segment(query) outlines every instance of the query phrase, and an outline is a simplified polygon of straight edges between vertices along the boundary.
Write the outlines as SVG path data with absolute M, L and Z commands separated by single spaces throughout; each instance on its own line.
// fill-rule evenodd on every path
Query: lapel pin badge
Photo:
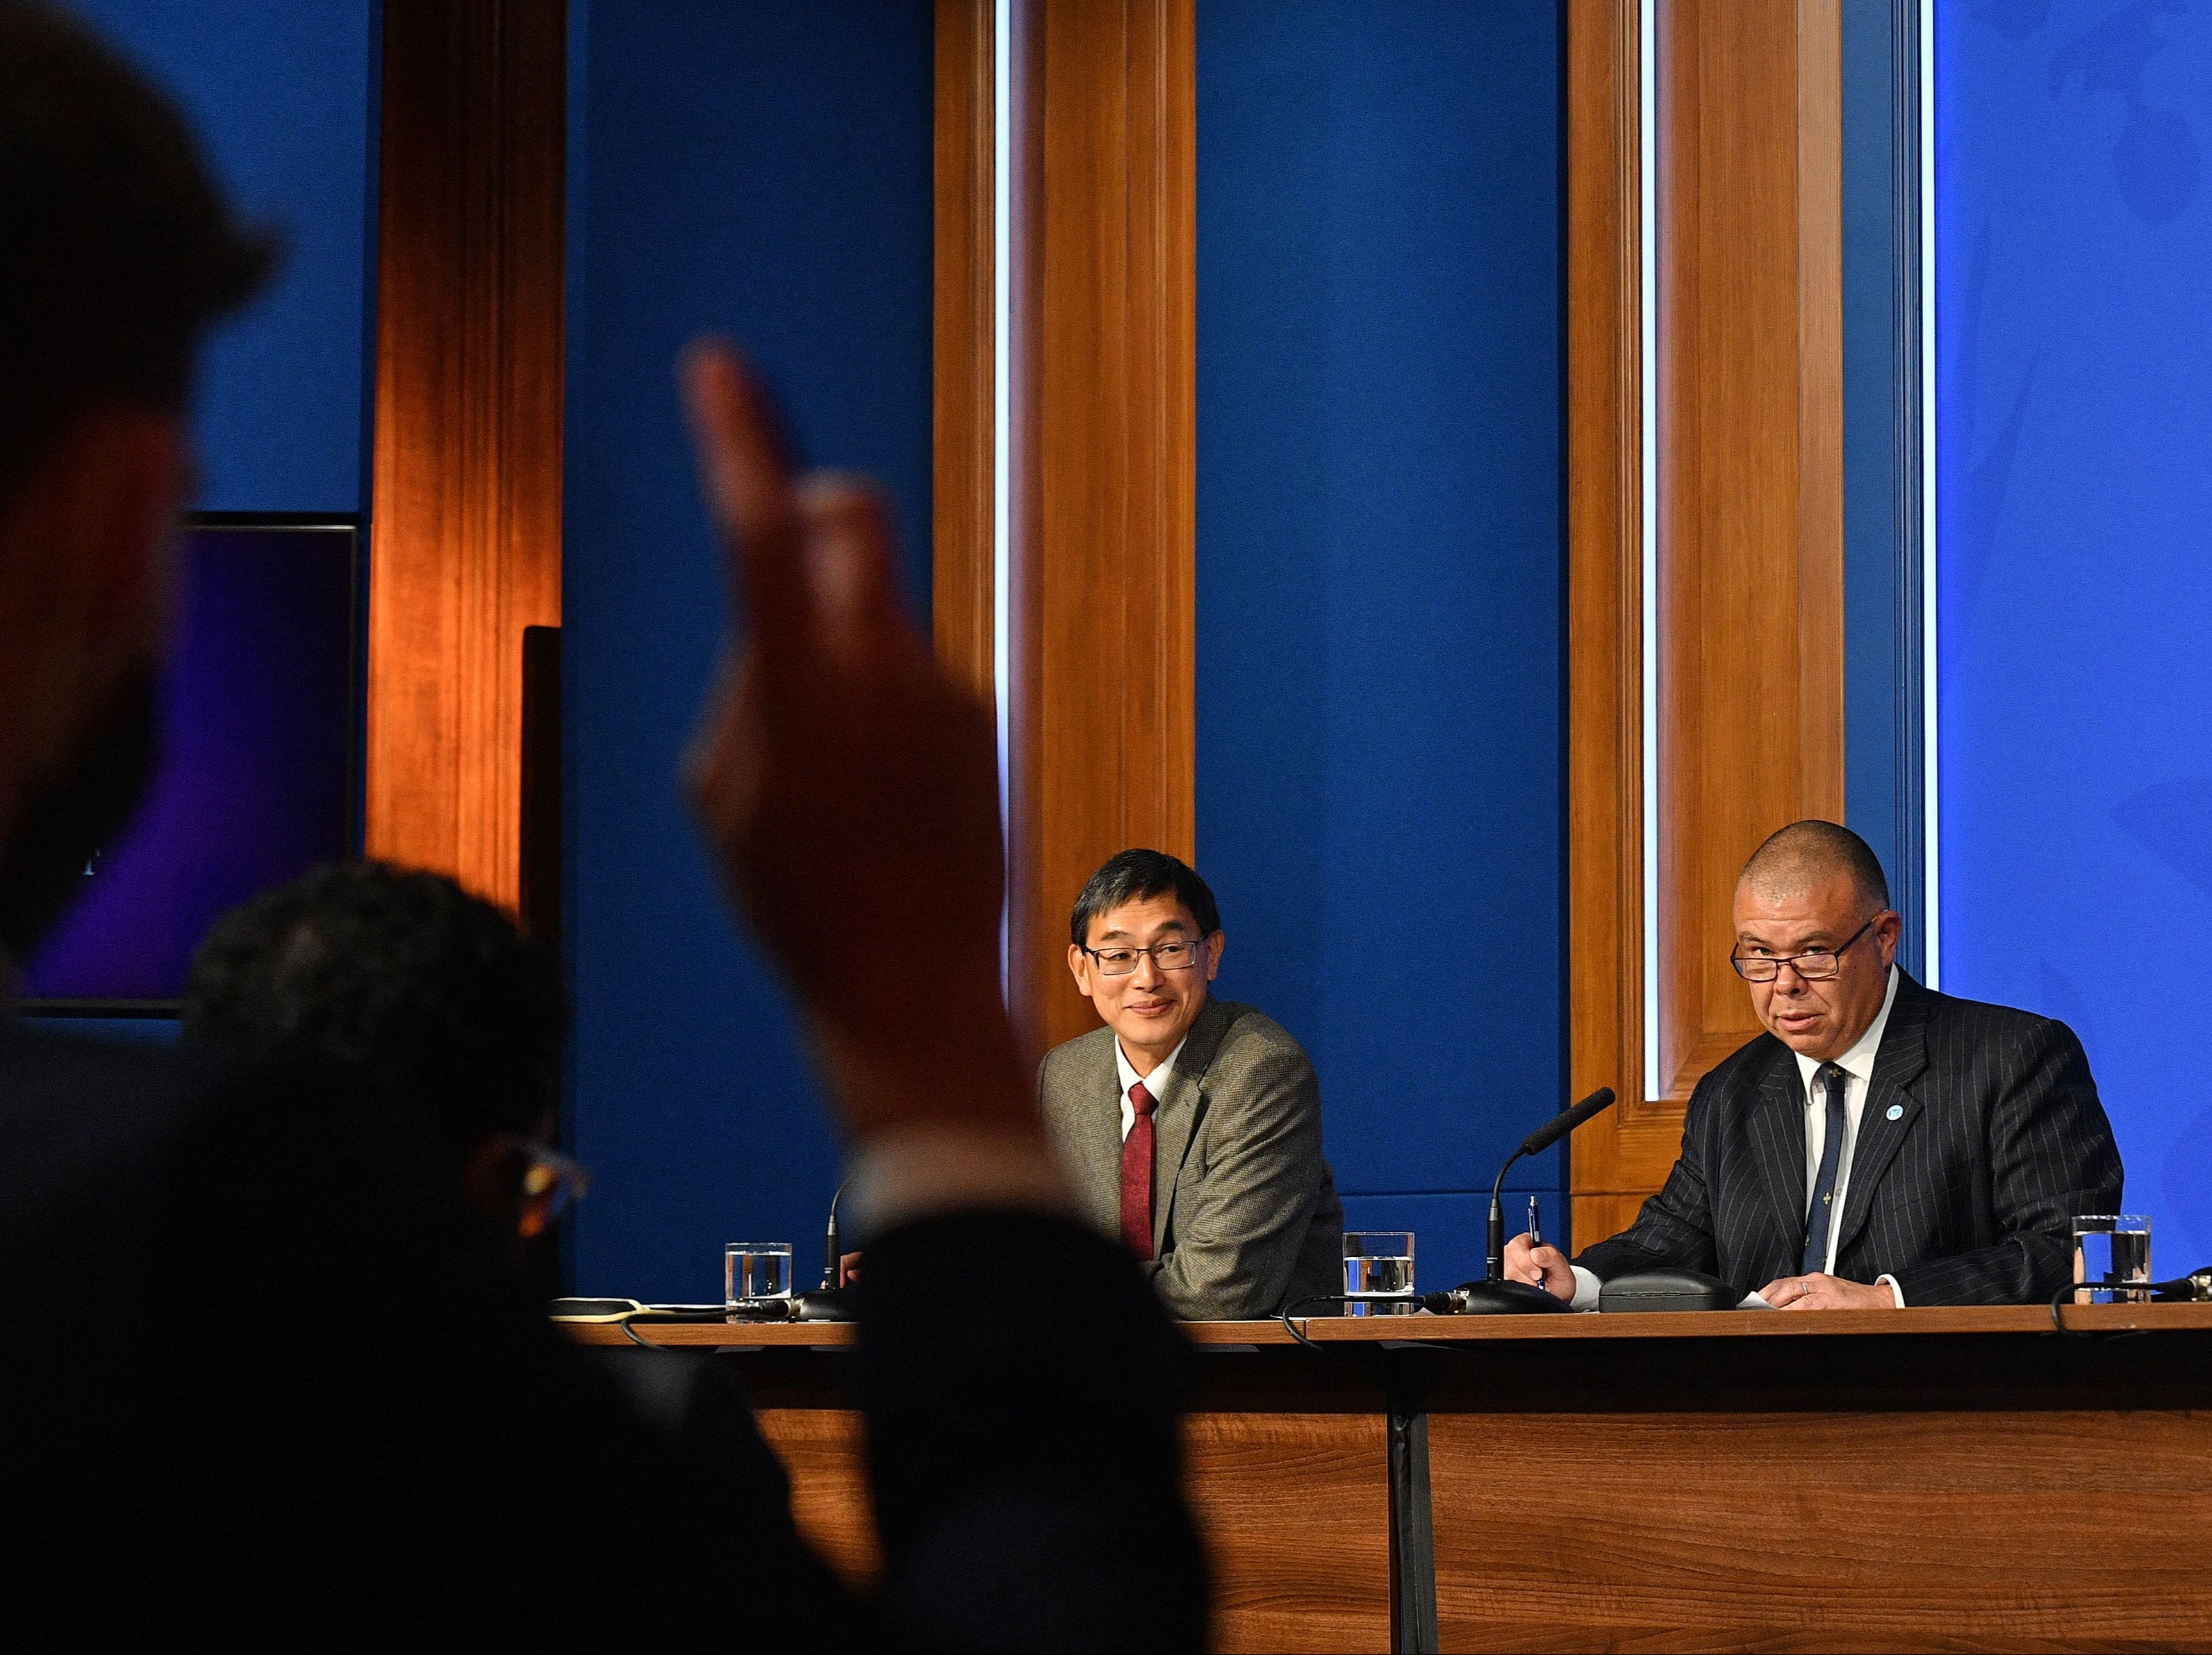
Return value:
M 1893 1122 L 1900 1119 L 1904 1111 L 1901 1104 L 1893 1104 L 1887 1110 L 1887 1118 Z

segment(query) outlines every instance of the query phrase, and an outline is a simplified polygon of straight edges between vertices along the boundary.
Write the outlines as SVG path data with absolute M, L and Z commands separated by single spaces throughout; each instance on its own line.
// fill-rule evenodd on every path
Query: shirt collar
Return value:
M 1139 1075 L 1115 1037 L 1115 1049 L 1122 1097 L 1126 1097 L 1133 1086 L 1142 1080 L 1158 1104 L 1171 1080 L 1174 1067 L 1188 1039 L 1188 1033 L 1173 1051 L 1147 1075 Z
M 1833 1061 L 1854 1078 L 1869 1085 L 1884 1031 L 1893 1007 L 1899 979 L 1899 970 L 1893 964 L 1889 970 L 1884 1001 L 1875 1019 L 1850 1049 Z M 1815 1076 L 1821 1065 L 1821 1061 L 1801 1054 L 1794 1054 L 1809 1097 Z

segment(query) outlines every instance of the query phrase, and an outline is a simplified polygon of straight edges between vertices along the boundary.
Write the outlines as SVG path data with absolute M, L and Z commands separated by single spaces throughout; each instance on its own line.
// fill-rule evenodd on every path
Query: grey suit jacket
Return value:
M 2014 1009 L 1945 996 L 1901 976 L 1857 1132 L 1836 1256 L 1836 1275 L 1863 1283 L 1893 1275 L 1908 1305 L 2037 1303 L 2071 1280 L 2071 1218 L 2122 1210 L 2123 1165 L 2080 1042 L 2064 1024 Z M 1679 1162 L 1626 1232 L 1589 1248 L 1577 1261 L 1601 1279 L 1654 1267 L 1682 1266 L 1719 1275 L 1744 1293 L 1798 1271 L 1806 1233 L 1807 1181 L 1804 1086 L 1793 1054 L 1772 1035 L 1760 1035 L 1701 1080 L 1688 1105 Z
M 1342 1293 L 1342 1209 L 1324 1158 L 1318 1082 L 1304 1050 L 1283 1028 L 1249 1007 L 1210 998 L 1194 1023 L 1155 1114 L 1154 1261 L 1145 1266 L 1170 1314 L 1184 1320 L 1237 1319 L 1273 1315 L 1294 1299 Z M 1103 1027 L 1054 1049 L 1041 1065 L 1038 1092 L 1044 1120 L 1089 1220 L 1110 1236 L 1120 1234 L 1120 1083 L 1112 1030 Z

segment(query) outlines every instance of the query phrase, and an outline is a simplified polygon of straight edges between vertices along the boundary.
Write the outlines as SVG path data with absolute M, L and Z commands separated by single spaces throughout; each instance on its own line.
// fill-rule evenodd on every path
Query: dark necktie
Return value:
M 1121 1230 L 1125 1243 L 1138 1259 L 1146 1261 L 1152 1259 L 1152 1188 L 1155 1133 L 1153 1117 L 1156 1100 L 1140 1081 L 1129 1088 L 1129 1098 L 1134 1112 L 1133 1121 L 1123 1141 L 1120 1177 Z
M 1824 1145 L 1808 1212 L 1807 1234 L 1800 1269 L 1804 1275 L 1826 1271 L 1834 1196 L 1845 1128 L 1846 1072 L 1834 1063 L 1826 1063 L 1816 1072 L 1815 1081 L 1826 1088 L 1826 1128 Z

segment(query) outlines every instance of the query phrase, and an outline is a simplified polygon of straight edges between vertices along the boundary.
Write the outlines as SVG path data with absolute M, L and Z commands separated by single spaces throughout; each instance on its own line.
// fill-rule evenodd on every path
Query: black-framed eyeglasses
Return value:
M 1091 958 L 1101 976 L 1113 977 L 1132 975 L 1138 970 L 1140 958 L 1148 954 L 1163 971 L 1188 969 L 1197 964 L 1205 946 L 1205 940 L 1177 940 L 1161 942 L 1146 948 L 1112 947 L 1101 950 L 1083 946 L 1082 952 Z
M 526 1238 L 537 1237 L 574 1207 L 588 1192 L 592 1175 L 580 1162 L 532 1139 L 513 1134 L 501 1135 L 497 1141 L 515 1156 L 518 1167 L 517 1194 L 519 1202 L 518 1231 Z
M 1741 977 L 1750 983 L 1775 981 L 1784 965 L 1791 966 L 1801 978 L 1808 981 L 1830 980 L 1839 975 L 1841 955 L 1870 931 L 1876 920 L 1871 918 L 1850 938 L 1834 948 L 1814 949 L 1792 956 L 1731 955 L 1731 964 Z

